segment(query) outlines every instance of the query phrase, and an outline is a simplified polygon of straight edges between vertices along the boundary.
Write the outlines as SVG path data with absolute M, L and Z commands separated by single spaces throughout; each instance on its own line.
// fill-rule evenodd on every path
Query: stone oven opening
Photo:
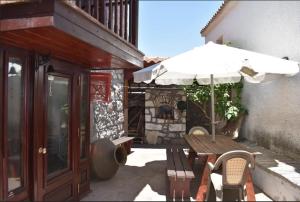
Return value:
M 162 104 L 158 107 L 156 115 L 156 118 L 167 119 L 174 119 L 174 107 L 168 104 Z

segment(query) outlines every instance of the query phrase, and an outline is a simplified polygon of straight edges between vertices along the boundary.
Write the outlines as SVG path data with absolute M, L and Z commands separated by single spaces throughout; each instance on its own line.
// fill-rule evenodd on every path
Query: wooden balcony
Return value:
M 70 0 L 74 5 L 74 1 L 77 6 L 93 17 L 122 38 L 136 46 L 137 46 L 138 32 L 138 0 L 74 0 Z
M 0 44 L 6 44 L 15 46 L 30 50 L 89 67 L 108 68 L 125 68 L 134 69 L 143 67 L 143 58 L 144 54 L 137 49 L 137 23 L 138 5 L 137 0 L 38 0 L 21 0 L 13 2 L 11 0 L 4 4 L 0 4 Z

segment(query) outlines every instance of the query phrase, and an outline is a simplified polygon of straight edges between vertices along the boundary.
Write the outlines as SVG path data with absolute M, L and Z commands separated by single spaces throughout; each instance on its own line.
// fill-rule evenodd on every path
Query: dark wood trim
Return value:
M 42 2 L 40 1 L 35 1 L 35 0 L 29 3 L 27 2 L 22 2 L 9 4 L 5 4 L 0 6 L 0 19 L 9 19 L 24 18 L 28 18 L 46 16 L 50 16 L 54 11 L 54 3 L 52 3 L 56 0 L 47 0 Z
M 43 156 L 38 153 L 38 148 L 42 146 L 43 144 L 43 136 L 41 136 L 41 135 L 43 131 L 44 123 L 44 119 L 41 113 L 42 111 L 43 113 L 43 102 L 41 102 L 43 99 L 44 72 L 44 68 L 42 64 L 39 64 L 40 57 L 37 53 L 35 56 L 35 67 L 34 97 L 33 114 L 34 112 L 33 123 L 34 127 L 33 128 L 34 133 L 33 134 L 33 141 L 34 147 L 33 151 L 34 181 L 34 186 L 33 184 L 34 190 L 34 200 L 38 201 L 42 201 L 43 199 L 43 187 L 40 183 L 39 179 L 43 179 L 43 165 L 42 160 L 43 162 Z
M 54 24 L 53 16 L 46 16 L 42 17 L 27 18 L 17 19 L 5 19 L 1 20 L 0 27 L 0 31 L 10 31 L 17 30 L 34 28 L 43 27 L 53 26 Z
M 78 143 L 78 147 L 77 152 L 78 151 L 77 155 L 79 164 L 78 175 L 77 173 L 78 179 L 77 183 L 79 186 L 79 198 L 80 198 L 90 191 L 90 171 L 89 167 L 90 159 L 90 153 L 89 155 L 90 149 L 89 150 L 90 142 L 90 107 L 89 100 L 87 97 L 87 102 L 88 106 L 87 110 L 86 129 L 86 134 L 85 149 L 85 158 L 81 159 L 80 156 L 80 135 L 78 139 L 77 137 Z M 89 92 L 89 74 L 85 72 L 78 76 L 85 75 L 87 79 L 87 83 L 88 91 L 86 92 Z M 79 109 L 78 113 L 80 116 L 81 97 L 80 93 L 78 96 L 78 105 L 77 109 Z M 86 181 L 82 183 L 81 183 L 82 173 L 86 173 Z M 80 117 L 79 115 L 77 118 L 78 123 L 78 127 L 80 127 Z M 82 82 L 80 82 L 80 85 L 78 85 L 80 91 L 76 92 L 81 92 L 80 87 L 81 89 Z
M 3 194 L 4 196 L 3 189 L 3 183 L 2 183 L 4 178 L 3 173 L 4 175 L 3 168 L 4 164 L 3 163 L 3 132 L 4 134 L 3 127 L 3 108 L 4 110 L 3 102 L 4 96 L 3 98 L 4 82 L 4 72 L 3 74 L 4 68 L 4 59 L 3 61 L 4 55 L 4 51 L 0 46 L 0 160 L 1 158 L 0 163 L 0 200 L 4 200 Z
M 29 172 L 28 168 L 29 162 L 29 148 L 28 143 L 30 123 L 28 110 L 29 106 L 29 100 L 28 102 L 29 94 L 29 85 L 28 87 L 29 79 L 28 57 L 27 52 L 20 49 L 6 48 L 5 51 L 3 70 L 3 98 L 3 118 L 2 122 L 3 126 L 3 137 L 2 141 L 3 147 L 3 182 L 2 186 L 3 192 L 3 196 L 4 200 L 23 200 L 29 197 L 29 180 L 28 176 Z M 7 171 L 8 162 L 7 155 L 8 146 L 7 139 L 7 118 L 8 110 L 7 97 L 8 92 L 7 87 L 8 78 L 6 77 L 8 69 L 8 60 L 10 56 L 20 58 L 23 64 L 22 69 L 22 87 L 24 98 L 22 101 L 21 111 L 22 109 L 21 129 L 22 143 L 21 141 L 22 149 L 22 172 L 21 176 L 23 180 L 23 186 L 15 191 L 13 195 L 9 196 L 8 192 Z
M 28 144 L 29 148 L 28 150 L 29 154 L 29 159 L 28 157 L 29 162 L 28 169 L 29 169 L 28 173 L 29 181 L 29 199 L 33 200 L 34 194 L 34 171 L 33 173 L 34 167 L 33 163 L 34 153 L 34 146 L 33 141 L 34 143 L 33 132 L 33 105 L 34 101 L 33 103 L 34 90 L 33 92 L 34 87 L 35 63 L 35 53 L 30 51 L 28 55 L 29 59 L 28 74 L 29 79 L 28 88 L 29 89 L 28 96 L 29 96 L 28 101 L 28 110 L 29 124 L 28 122 L 29 130 Z

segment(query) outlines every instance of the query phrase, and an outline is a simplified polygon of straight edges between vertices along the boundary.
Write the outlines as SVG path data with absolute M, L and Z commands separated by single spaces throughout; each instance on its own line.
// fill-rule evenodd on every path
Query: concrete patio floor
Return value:
M 91 191 L 87 196 L 82 199 L 82 201 L 166 201 L 166 175 L 165 171 L 166 163 L 166 152 L 164 148 L 132 148 L 132 153 L 128 155 L 126 165 L 119 168 L 119 169 L 115 176 L 109 180 L 103 181 L 91 180 Z M 199 176 L 196 172 L 196 179 L 191 182 L 191 201 L 195 201 L 195 197 L 197 189 L 197 184 L 199 187 Z M 256 201 L 273 201 L 256 188 Z M 196 164 L 194 170 L 199 172 L 199 165 Z

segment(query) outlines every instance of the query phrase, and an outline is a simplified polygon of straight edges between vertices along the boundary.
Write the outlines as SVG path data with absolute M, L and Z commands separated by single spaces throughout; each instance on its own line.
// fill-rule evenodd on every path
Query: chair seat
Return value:
M 211 173 L 210 178 L 215 190 L 216 201 L 222 201 L 222 197 L 223 199 L 223 201 L 232 201 L 239 200 L 239 194 L 238 189 L 230 189 L 224 190 L 222 178 L 222 174 L 216 173 Z M 245 187 L 244 188 L 245 190 Z

